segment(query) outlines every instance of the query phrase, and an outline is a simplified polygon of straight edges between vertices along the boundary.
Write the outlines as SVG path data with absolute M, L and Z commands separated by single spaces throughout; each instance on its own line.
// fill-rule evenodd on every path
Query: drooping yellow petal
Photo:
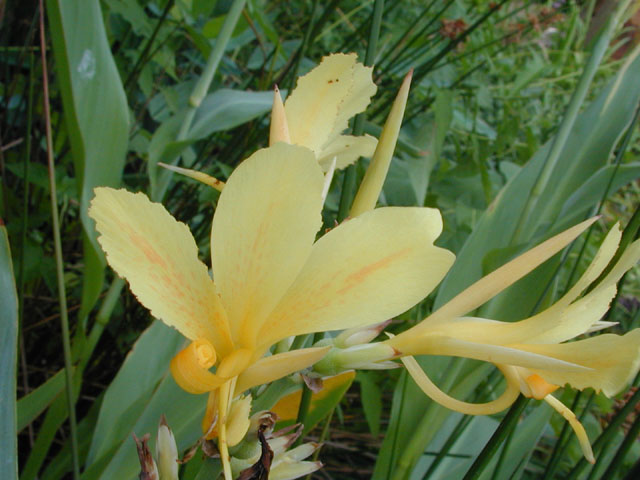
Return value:
M 507 386 L 504 392 L 496 399 L 489 402 L 478 404 L 469 403 L 458 400 L 448 395 L 437 387 L 431 380 L 413 357 L 409 356 L 400 358 L 407 370 L 418 386 L 433 400 L 448 408 L 457 412 L 469 415 L 490 415 L 504 410 L 510 406 L 516 399 L 520 393 L 518 378 L 512 367 L 506 366 L 499 366 L 505 376 L 507 382 Z
M 107 259 L 112 268 L 129 282 L 132 291 L 143 305 L 147 307 L 156 318 L 177 329 L 190 340 L 203 338 L 212 343 L 218 354 L 223 355 L 231 349 L 231 339 L 226 316 L 206 267 L 198 258 L 197 246 L 187 226 L 178 222 L 159 204 L 153 203 L 142 193 L 135 194 L 122 190 L 101 187 L 95 189 L 95 195 L 88 214 L 96 221 L 96 227 L 100 235 L 98 241 L 106 253 Z
M 365 109 L 377 89 L 371 78 L 372 69 L 357 63 L 356 54 L 334 54 L 323 58 L 320 64 L 306 75 L 299 78 L 296 87 L 284 104 L 292 143 L 308 147 L 318 154 L 336 137 L 347 128 L 349 118 Z
M 411 330 L 413 335 L 423 331 L 429 331 L 432 323 L 442 320 L 457 318 L 477 308 L 557 253 L 598 219 L 592 218 L 577 225 L 551 238 L 514 259 L 484 277 L 473 284 L 444 305 Z
M 255 386 L 269 383 L 293 373 L 304 369 L 314 364 L 323 358 L 330 349 L 330 347 L 315 347 L 311 348 L 301 349 L 265 357 L 260 359 L 248 367 L 238 378 L 236 385 L 235 396 Z
M 239 166 L 230 177 L 220 197 L 213 221 L 212 234 L 212 266 L 215 280 L 228 315 L 234 338 L 240 341 L 243 347 L 252 349 L 258 327 L 291 284 L 309 255 L 316 234 L 321 224 L 322 193 L 324 178 L 312 152 L 306 148 L 280 143 L 256 152 Z
M 591 464 L 595 463 L 595 459 L 593 453 L 586 431 L 573 412 L 558 400 L 551 395 L 547 395 L 544 400 L 567 420 L 574 431 L 578 439 L 584 456 Z
M 372 136 L 366 135 L 360 136 L 340 135 L 319 154 L 318 160 L 322 169 L 326 172 L 334 158 L 336 159 L 336 169 L 342 169 L 356 161 L 360 157 L 365 157 L 370 158 L 373 154 L 379 141 Z
M 615 395 L 627 385 L 637 373 L 640 366 L 640 329 L 636 329 L 622 336 L 611 334 L 603 334 L 583 340 L 563 344 L 517 345 L 513 347 L 526 351 L 587 367 L 584 371 L 567 371 L 557 368 L 530 368 L 549 383 L 562 386 L 568 383 L 574 388 L 581 389 L 591 387 L 598 391 L 602 390 L 605 395 L 610 396 Z
M 432 244 L 442 231 L 442 221 L 438 210 L 425 208 L 390 207 L 375 210 L 343 223 L 328 233 L 315 244 L 310 257 L 292 286 L 272 313 L 260 332 L 259 338 L 265 345 L 289 336 L 313 332 L 334 330 L 374 324 L 388 319 L 405 311 L 420 301 L 438 284 L 453 262 L 455 255 Z
M 389 169 L 399 134 L 406 105 L 412 76 L 412 70 L 406 76 L 397 95 L 383 129 L 375 152 L 354 200 L 350 214 L 353 218 L 374 208 L 380 194 Z

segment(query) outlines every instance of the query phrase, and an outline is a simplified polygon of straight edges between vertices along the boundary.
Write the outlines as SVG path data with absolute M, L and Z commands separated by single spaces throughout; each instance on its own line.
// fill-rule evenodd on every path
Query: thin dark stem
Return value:
M 61 326 L 65 368 L 67 405 L 69 416 L 72 457 L 73 461 L 73 480 L 79 480 L 80 476 L 78 443 L 77 436 L 77 428 L 73 387 L 72 366 L 68 315 L 66 299 L 66 292 L 58 211 L 52 134 L 49 98 L 48 75 L 46 51 L 44 12 L 43 0 L 39 0 L 40 14 L 40 36 L 43 82 L 43 97 L 46 132 L 46 138 L 52 218 L 52 225 L 54 241 Z
M 521 415 L 530 400 L 525 397 L 521 394 L 511 407 L 494 433 L 476 459 L 465 475 L 463 480 L 474 480 L 479 478 L 481 474 L 509 434 L 516 425 Z

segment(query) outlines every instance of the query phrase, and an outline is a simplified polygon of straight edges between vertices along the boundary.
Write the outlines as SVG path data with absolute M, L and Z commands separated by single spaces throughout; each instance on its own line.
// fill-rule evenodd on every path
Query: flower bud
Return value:
M 314 371 L 323 375 L 335 375 L 341 372 L 352 369 L 383 369 L 396 368 L 398 365 L 390 360 L 399 354 L 394 348 L 384 343 L 366 343 L 368 344 L 357 345 L 343 349 L 339 348 L 334 348 L 320 361 L 313 366 Z
M 178 480 L 178 454 L 176 442 L 173 434 L 167 423 L 164 415 L 162 415 L 158 430 L 156 445 L 156 450 L 157 466 L 160 480 Z

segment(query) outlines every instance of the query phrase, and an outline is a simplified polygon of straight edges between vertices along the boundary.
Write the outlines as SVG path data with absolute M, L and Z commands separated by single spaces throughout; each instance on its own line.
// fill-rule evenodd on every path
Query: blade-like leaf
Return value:
M 88 218 L 87 210 L 95 187 L 101 185 L 116 186 L 120 184 L 128 144 L 129 116 L 127 101 L 106 35 L 99 0 L 47 0 L 47 11 L 56 66 L 57 83 L 62 95 L 65 123 L 71 144 L 81 208 L 80 213 L 86 239 L 84 243 L 85 255 L 85 267 L 82 309 L 80 319 L 94 306 L 102 287 L 104 268 L 104 256 L 96 241 L 97 236 L 93 222 Z
M 63 369 L 50 378 L 44 383 L 37 388 L 18 400 L 17 405 L 18 418 L 17 429 L 19 432 L 30 423 L 49 406 L 56 397 L 65 388 L 65 371 Z
M 0 226 L 0 313 L 0 364 L 3 368 L 0 372 L 0 469 L 3 473 L 3 478 L 12 479 L 17 479 L 18 474 L 16 424 L 16 380 L 17 346 L 18 303 L 7 232 L 5 226 Z

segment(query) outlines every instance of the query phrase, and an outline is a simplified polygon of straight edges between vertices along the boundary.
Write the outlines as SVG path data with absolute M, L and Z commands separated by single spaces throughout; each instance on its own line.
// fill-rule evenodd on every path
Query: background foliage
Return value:
M 404 74 L 413 67 L 414 80 L 398 149 L 381 198 L 382 204 L 435 206 L 443 212 L 446 229 L 438 243 L 458 253 L 458 262 L 437 293 L 393 323 L 391 331 L 401 331 L 483 274 L 552 233 L 598 211 L 603 218 L 583 241 L 484 307 L 483 312 L 507 320 L 521 319 L 559 295 L 592 257 L 603 233 L 618 219 L 630 238 L 637 237 L 640 169 L 637 118 L 640 66 L 637 49 L 638 6 L 628 8 L 624 29 L 609 28 L 616 2 L 438 1 L 285 1 L 135 0 L 49 1 L 45 3 L 48 74 L 56 195 L 72 347 L 70 357 L 78 422 L 77 437 L 82 478 L 133 478 L 138 468 L 130 434 L 154 431 L 160 414 L 165 412 L 183 449 L 196 439 L 203 400 L 181 392 L 167 377 L 167 362 L 181 345 L 180 337 L 152 318 L 105 265 L 85 210 L 94 185 L 122 185 L 133 191 L 146 191 L 192 229 L 206 260 L 210 225 L 218 194 L 206 187 L 159 170 L 156 162 L 175 163 L 225 179 L 239 161 L 266 144 L 273 84 L 286 91 L 324 55 L 335 51 L 370 53 L 379 90 L 360 128 L 376 136 Z M 60 318 L 48 171 L 37 2 L 0 2 L 1 71 L 0 98 L 0 216 L 4 223 L 0 253 L 2 367 L 0 388 L 12 390 L 16 361 L 18 402 L 2 403 L 1 454 L 12 460 L 12 417 L 17 423 L 20 478 L 62 479 L 72 470 Z M 340 403 L 328 403 L 323 420 L 310 436 L 328 441 L 320 456 L 327 465 L 318 478 L 462 478 L 503 417 L 471 418 L 449 413 L 429 401 L 402 373 L 361 371 Z M 630 395 L 613 400 L 590 392 L 565 392 L 561 399 L 579 413 L 596 448 L 597 465 L 587 467 L 564 421 L 544 406 L 527 405 L 518 429 L 513 429 L 481 478 L 600 478 L 622 478 L 640 454 L 637 435 L 638 378 Z M 500 389 L 496 373 L 474 362 L 432 358 L 423 364 L 441 386 L 459 397 L 483 402 L 485 392 Z M 624 332 L 640 324 L 640 274 L 636 268 L 628 274 L 610 316 Z M 366 160 L 334 178 L 324 219 L 331 226 L 354 181 L 363 178 Z M 559 158 L 533 207 L 527 194 L 545 169 L 555 142 L 560 142 Z M 11 336 L 13 291 L 17 291 L 18 342 Z M 184 469 L 184 478 L 199 478 L 202 459 L 196 458 Z M 382 9 L 380 31 L 371 35 L 376 6 Z

